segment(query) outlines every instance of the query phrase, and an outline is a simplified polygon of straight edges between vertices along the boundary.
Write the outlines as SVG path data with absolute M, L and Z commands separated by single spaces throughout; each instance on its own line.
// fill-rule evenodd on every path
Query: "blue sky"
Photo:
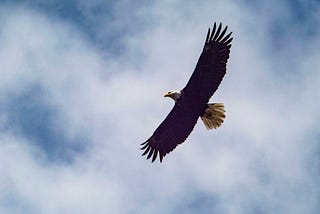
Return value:
M 203 1 L 199 3 L 188 1 L 128 1 L 122 0 L 112 3 L 100 0 L 86 1 L 79 0 L 67 1 L 10 1 L 2 0 L 0 6 L 0 213 L 231 213 L 319 213 L 320 148 L 319 135 L 320 65 L 319 60 L 320 30 L 319 1 Z M 187 141 L 167 156 L 162 163 L 151 163 L 140 156 L 139 144 L 145 141 L 164 118 L 173 106 L 172 100 L 162 98 L 164 92 L 183 88 L 191 74 L 200 54 L 208 27 L 212 26 L 213 20 L 229 26 L 234 38 L 230 58 L 227 68 L 228 72 L 212 101 L 225 103 L 227 116 L 224 124 L 218 129 L 210 132 L 199 122 Z

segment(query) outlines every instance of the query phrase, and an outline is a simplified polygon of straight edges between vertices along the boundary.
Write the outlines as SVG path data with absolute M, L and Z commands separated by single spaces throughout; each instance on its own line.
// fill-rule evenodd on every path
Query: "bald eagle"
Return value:
M 148 140 L 141 144 L 142 146 L 141 150 L 145 150 L 142 155 L 147 155 L 147 159 L 152 158 L 153 163 L 159 155 L 161 163 L 163 158 L 180 144 L 184 142 L 192 131 L 200 116 L 201 119 L 208 130 L 219 127 L 223 123 L 225 116 L 225 112 L 223 103 L 208 103 L 211 97 L 217 89 L 221 82 L 226 72 L 226 64 L 229 57 L 232 39 L 231 32 L 225 36 L 227 29 L 227 25 L 222 31 L 222 23 L 217 26 L 215 22 L 211 33 L 209 27 L 207 34 L 203 50 L 193 73 L 186 86 L 180 91 L 170 91 L 163 96 L 169 97 L 176 101 L 174 107 L 165 119 L 154 132 L 152 136 Z

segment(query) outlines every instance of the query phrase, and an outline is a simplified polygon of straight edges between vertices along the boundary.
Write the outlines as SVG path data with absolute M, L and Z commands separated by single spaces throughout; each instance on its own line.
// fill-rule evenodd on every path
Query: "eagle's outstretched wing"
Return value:
M 215 22 L 211 34 L 210 33 L 210 29 L 209 27 L 204 47 L 195 69 L 192 75 L 184 89 L 182 90 L 186 96 L 193 95 L 199 96 L 199 97 L 203 103 L 207 103 L 211 97 L 218 88 L 226 72 L 226 64 L 229 57 L 230 50 L 231 46 L 231 42 L 233 38 L 231 36 L 232 32 L 224 37 L 227 30 L 227 26 L 222 31 L 222 24 L 220 23 L 217 29 L 217 26 Z
M 161 163 L 164 156 L 170 152 L 179 144 L 183 143 L 192 131 L 199 117 L 210 98 L 217 89 L 223 78 L 226 72 L 226 65 L 230 51 L 232 38 L 230 38 L 231 33 L 224 37 L 227 30 L 227 26 L 221 33 L 222 24 L 217 27 L 215 22 L 213 28 L 211 35 L 209 29 L 203 50 L 195 69 L 190 79 L 185 87 L 181 92 L 181 96 L 176 103 L 172 110 L 148 140 L 142 144 L 142 150 L 145 150 L 142 155 L 147 155 L 147 159 L 152 158 L 152 163 L 159 155 Z
M 175 105 L 171 111 L 165 119 L 159 126 L 148 140 L 142 144 L 140 144 L 144 146 L 140 149 L 145 150 L 143 154 L 144 155 L 148 154 L 147 158 L 152 157 L 152 163 L 156 158 L 158 154 L 160 158 L 160 162 L 162 162 L 163 157 L 168 153 L 172 151 L 177 145 L 183 143 L 189 135 L 193 129 L 198 119 L 199 114 L 191 109 L 192 107 L 188 105 L 188 101 L 181 101 L 180 103 Z

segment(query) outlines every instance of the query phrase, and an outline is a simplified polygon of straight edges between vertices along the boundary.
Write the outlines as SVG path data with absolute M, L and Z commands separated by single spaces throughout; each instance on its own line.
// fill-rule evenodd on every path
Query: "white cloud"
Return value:
M 89 149 L 77 155 L 72 163 L 47 164 L 45 154 L 26 136 L 18 136 L 10 129 L 7 112 L 0 109 L 1 146 L 0 151 L 0 211 L 6 213 L 18 213 L 23 211 L 31 213 L 98 213 L 102 212 L 127 213 L 136 210 L 143 213 L 170 212 L 183 209 L 187 211 L 200 209 L 202 201 L 194 202 L 198 195 L 206 194 L 213 208 L 223 213 L 258 213 L 262 212 L 285 213 L 315 213 L 318 205 L 316 199 L 319 195 L 316 177 L 320 177 L 316 169 L 310 169 L 308 164 L 318 158 L 314 156 L 314 150 L 318 149 L 316 127 L 320 113 L 317 107 L 319 95 L 318 55 L 309 48 L 301 54 L 293 54 L 297 62 L 276 61 L 271 50 L 277 50 L 268 39 L 269 18 L 264 12 L 255 25 L 255 14 L 250 16 L 248 7 L 228 1 L 215 5 L 208 3 L 198 5 L 175 3 L 155 3 L 147 6 L 148 10 L 136 6 L 134 21 L 149 18 L 149 22 L 137 32 L 118 35 L 124 46 L 121 56 L 114 56 L 99 49 L 78 29 L 60 18 L 53 18 L 26 8 L 11 7 L 1 10 L 0 72 L 2 79 L 0 83 L 0 102 L 4 103 L 13 96 L 18 95 L 34 84 L 40 85 L 45 92 L 45 101 L 59 113 L 54 122 L 60 134 L 70 139 L 82 136 L 88 137 Z M 216 20 L 228 24 L 230 30 L 235 33 L 227 74 L 214 99 L 226 103 L 227 117 L 225 124 L 216 131 L 207 132 L 199 121 L 188 141 L 166 157 L 163 164 L 156 163 L 152 164 L 140 157 L 139 144 L 148 138 L 173 105 L 172 101 L 161 97 L 168 90 L 182 88 L 190 76 L 201 50 L 207 28 L 213 15 Z M 100 37 L 122 24 L 120 17 L 128 9 L 123 2 L 116 7 L 121 12 L 113 14 L 116 19 L 97 26 Z M 285 58 L 299 47 L 304 47 L 300 39 L 291 39 L 300 44 L 296 47 L 284 46 L 279 56 Z M 295 68 L 294 72 L 278 76 L 277 64 L 283 68 Z M 316 48 L 320 43 L 319 38 L 315 35 L 309 38 Z M 91 6 L 80 2 L 81 9 L 87 13 Z M 264 8 L 274 9 L 273 5 L 265 3 Z M 280 12 L 275 10 L 274 15 L 280 17 Z M 290 13 L 282 8 L 284 14 Z M 93 21 L 98 17 L 90 17 Z M 129 24 L 125 18 L 123 23 Z

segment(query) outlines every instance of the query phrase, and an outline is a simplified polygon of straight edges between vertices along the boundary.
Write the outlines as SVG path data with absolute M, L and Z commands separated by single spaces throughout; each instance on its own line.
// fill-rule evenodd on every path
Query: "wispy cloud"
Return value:
M 167 1 L 141 4 L 124 1 L 108 4 L 101 1 L 69 1 L 65 4 L 60 4 L 55 1 L 23 1 L 3 4 L 0 10 L 0 131 L 0 213 L 128 213 L 135 211 L 142 213 L 171 213 L 175 212 L 194 213 L 318 213 L 320 192 L 318 182 L 320 175 L 318 122 L 320 118 L 318 107 L 320 95 L 318 88 L 320 81 L 318 55 L 319 43 L 319 7 L 314 0 L 300 7 L 301 1 L 287 1 L 275 4 L 271 0 L 253 4 L 244 2 L 238 3 L 232 1 L 208 2 L 197 4 L 191 2 Z M 140 157 L 139 144 L 148 138 L 173 106 L 172 100 L 162 99 L 161 95 L 168 90 L 182 88 L 192 73 L 203 44 L 207 27 L 212 25 L 212 19 L 228 24 L 234 36 L 228 72 L 213 100 L 226 103 L 227 117 L 223 127 L 208 133 L 200 122 L 186 142 L 165 158 L 164 162 L 152 164 Z

